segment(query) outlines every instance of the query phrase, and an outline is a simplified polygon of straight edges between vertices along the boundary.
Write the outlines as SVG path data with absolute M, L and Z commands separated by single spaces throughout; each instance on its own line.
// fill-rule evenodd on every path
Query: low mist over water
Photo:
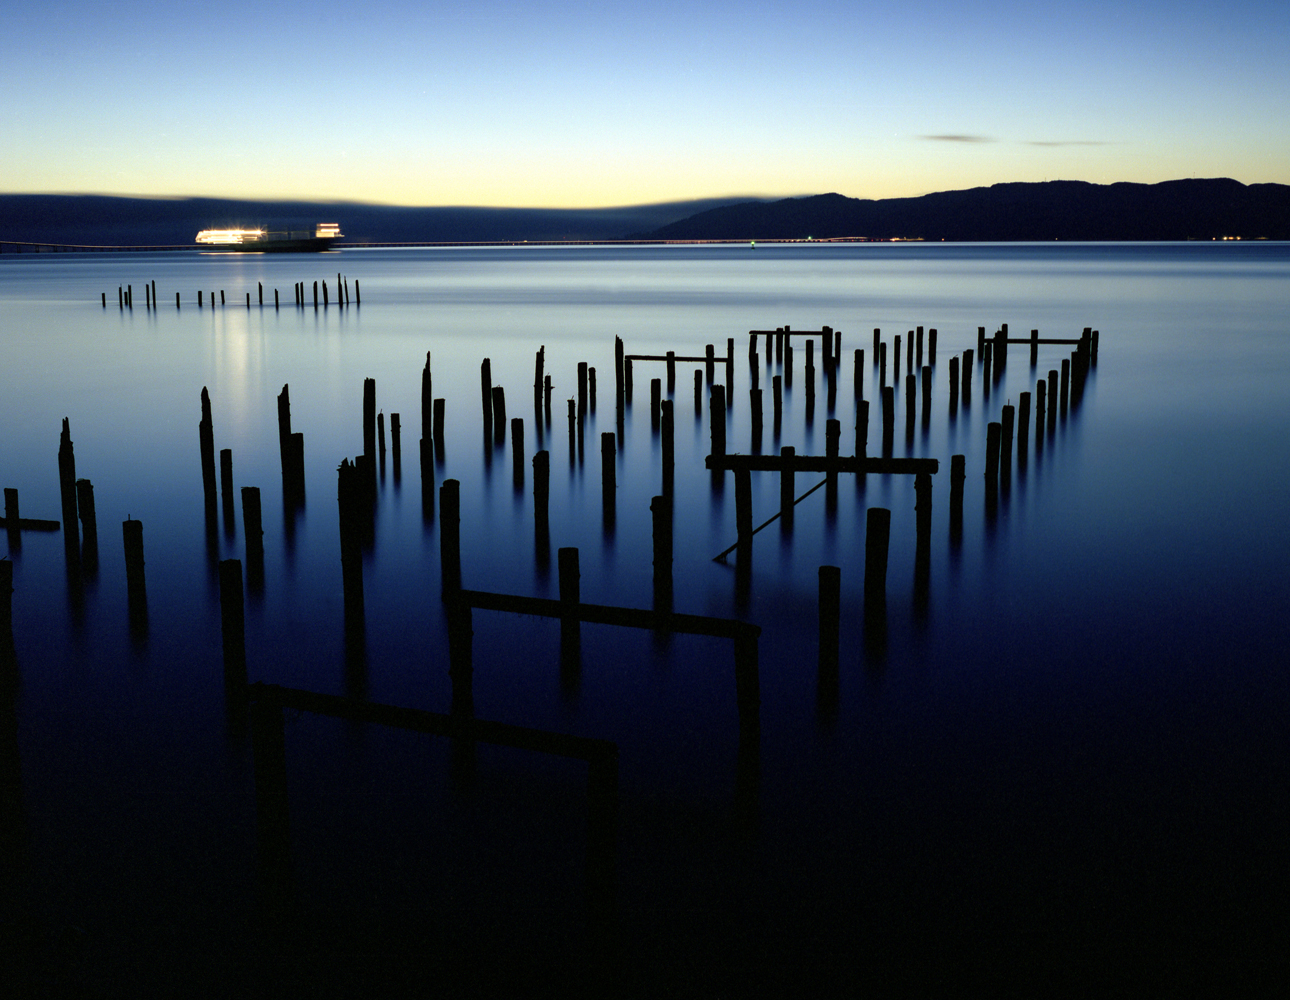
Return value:
M 78 478 L 92 481 L 96 536 L 30 527 L 7 531 L 16 680 L 4 714 L 6 960 L 25 986 L 205 981 L 342 988 L 415 982 L 456 987 L 610 981 L 643 994 L 787 989 L 809 978 L 848 988 L 1261 985 L 1285 981 L 1290 526 L 1290 251 L 1284 243 L 847 245 L 350 250 L 317 255 L 79 254 L 0 257 L 1 486 L 17 491 L 23 519 L 63 521 L 59 436 L 66 419 Z M 461 585 L 475 591 L 558 599 L 560 549 L 577 548 L 581 602 L 644 610 L 657 606 L 652 498 L 663 494 L 664 429 L 651 419 L 651 379 L 673 405 L 672 610 L 757 625 L 755 727 L 730 639 L 584 623 L 575 655 L 558 619 L 477 609 L 472 613 L 473 717 L 617 746 L 616 834 L 607 840 L 594 763 L 286 709 L 284 860 L 266 862 L 265 749 L 253 751 L 245 685 L 225 669 L 219 563 L 243 562 L 246 680 L 432 713 L 463 714 L 461 676 L 450 676 L 440 486 L 459 482 Z M 929 544 L 919 561 L 915 476 L 843 473 L 755 535 L 749 562 L 713 560 L 738 539 L 735 473 L 709 472 L 711 384 L 726 390 L 726 453 L 823 456 L 836 418 L 843 456 L 856 454 L 857 393 L 869 403 L 867 455 L 882 455 L 882 384 L 894 386 L 893 458 L 933 458 Z M 386 443 L 361 556 L 364 610 L 346 621 L 337 468 L 364 453 L 364 381 L 369 378 Z M 1036 387 L 1076 346 L 1012 344 L 986 375 L 979 346 L 1005 323 L 1011 338 L 1073 339 L 1098 331 L 1097 364 L 1036 423 Z M 884 613 L 864 616 L 868 509 L 891 511 Z M 1030 393 L 1028 430 L 987 490 L 987 428 Z M 232 494 L 207 513 L 199 429 L 207 389 L 214 454 L 230 450 Z M 820 666 L 819 567 L 840 568 L 839 664 Z M 285 490 L 278 399 L 285 385 L 303 449 L 304 496 Z M 121 522 L 142 522 L 147 611 L 130 598 Z M 781 510 L 780 474 L 751 473 L 752 525 Z M 419 447 L 427 351 L 433 399 L 443 399 L 443 442 Z M 615 337 L 628 355 L 716 358 L 676 363 L 635 360 L 630 395 L 616 401 Z M 533 456 L 549 454 L 549 533 L 535 529 Z M 241 488 L 260 488 L 263 564 L 249 552 Z M 506 424 L 484 424 L 482 361 L 504 394 Z M 793 330 L 791 367 L 749 331 Z M 961 528 L 951 516 L 952 456 L 965 456 Z M 537 351 L 552 382 L 550 415 L 534 388 Z M 832 387 L 819 330 L 841 332 Z M 595 395 L 579 405 L 579 363 L 595 370 Z M 602 448 L 610 443 L 616 488 L 604 499 Z M 917 412 L 906 419 L 911 334 Z M 794 499 L 826 477 L 798 471 Z M 773 419 L 774 378 L 783 384 L 781 423 Z M 759 436 L 748 393 L 763 390 Z

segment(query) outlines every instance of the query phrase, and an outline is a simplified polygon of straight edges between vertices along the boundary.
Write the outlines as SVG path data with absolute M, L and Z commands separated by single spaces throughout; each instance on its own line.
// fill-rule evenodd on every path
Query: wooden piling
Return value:
M 433 430 L 432 437 L 435 453 L 442 459 L 444 450 L 445 399 L 441 397 L 433 400 Z
M 670 497 L 666 495 L 652 496 L 650 507 L 652 518 L 653 564 L 653 588 L 655 609 L 671 609 L 673 596 L 673 523 Z
M 650 415 L 652 428 L 658 428 L 661 418 L 662 380 L 659 378 L 653 378 L 650 383 L 651 397 L 651 404 Z
M 963 352 L 962 381 L 962 395 L 965 403 L 970 399 L 970 395 L 974 364 L 973 350 L 969 349 Z
M 545 348 L 543 344 L 535 354 L 535 372 L 534 391 L 535 407 L 540 406 L 544 371 L 544 356 Z
M 714 382 L 714 372 L 715 362 L 714 345 L 710 344 L 705 346 L 705 375 L 707 384 L 710 385 Z
M 439 493 L 440 503 L 440 537 L 441 587 L 445 600 L 461 589 L 460 510 L 460 484 L 458 480 L 448 479 L 441 484 Z
M 878 360 L 880 379 L 880 387 L 887 385 L 887 344 L 884 342 L 878 345 Z
M 856 349 L 854 352 L 853 378 L 854 386 L 854 396 L 857 401 L 863 399 L 863 376 L 864 354 L 863 349 Z
M 782 391 L 783 385 L 782 380 L 782 376 L 777 374 L 772 379 L 773 421 L 773 426 L 775 433 L 779 432 L 782 422 Z
M 987 484 L 996 484 L 998 479 L 1000 456 L 1001 432 L 1001 422 L 990 422 L 987 427 L 987 440 L 985 462 L 985 476 Z
M 837 458 L 840 453 L 840 421 L 831 417 L 826 422 L 826 457 L 831 458 Z M 837 473 L 834 469 L 827 473 L 827 489 L 831 495 L 836 492 L 837 484 Z
M 932 386 L 931 367 L 927 365 L 921 366 L 921 375 L 923 406 L 923 419 L 925 423 L 930 420 L 932 396 Z
M 662 484 L 663 494 L 671 499 L 673 489 L 674 473 L 674 409 L 673 400 L 667 399 L 661 402 L 661 430 Z
M 323 304 L 325 308 L 329 307 L 329 293 L 327 283 L 324 279 L 322 282 Z M 221 301 L 223 296 L 221 291 Z
M 130 519 L 123 521 L 122 526 L 126 571 L 128 603 L 131 617 L 136 617 L 140 614 L 146 614 L 146 588 L 143 531 L 142 521 Z
M 900 334 L 893 337 L 892 362 L 892 382 L 893 386 L 899 384 L 900 378 L 901 340 Z
M 74 450 L 70 435 L 69 419 L 63 417 L 58 458 L 60 485 L 60 492 L 65 548 L 69 563 L 79 564 L 80 554 L 80 541 L 77 520 L 77 504 Z
M 359 281 L 356 277 L 354 284 L 355 304 L 357 306 L 361 305 L 361 295 Z
M 956 356 L 949 359 L 949 405 L 951 413 L 956 410 L 959 396 L 959 358 Z
M 219 561 L 219 577 L 223 660 L 226 682 L 246 683 L 247 671 L 245 643 L 243 575 L 241 560 L 227 559 Z
M 781 526 L 786 529 L 791 528 L 795 503 L 795 473 L 791 460 L 796 456 L 795 448 L 791 446 L 782 446 L 781 451 L 781 456 L 786 462 L 780 474 L 780 506 Z
M 937 335 L 937 328 L 929 328 L 928 333 L 928 361 L 929 365 L 934 366 L 936 361 Z
M 376 421 L 377 453 L 382 463 L 384 462 L 386 451 L 385 423 L 383 410 L 377 412 Z
M 964 455 L 959 454 L 951 456 L 950 529 L 952 542 L 961 538 L 963 509 L 964 488 L 966 476 L 966 464 Z
M 736 506 L 736 523 L 738 558 L 740 564 L 747 566 L 752 554 L 752 539 L 753 533 L 751 483 L 751 470 L 745 466 L 734 470 Z
M 840 619 L 841 615 L 840 592 L 840 566 L 823 565 L 818 568 L 818 663 L 821 670 L 836 670 L 838 666 L 840 646 Z
M 504 387 L 499 385 L 492 387 L 492 423 L 496 433 L 496 441 L 500 443 L 504 441 L 505 429 L 507 424 Z
M 524 423 L 522 418 L 517 417 L 510 420 L 511 435 L 511 445 L 513 464 L 513 482 L 517 490 L 522 487 L 524 476 Z
M 976 357 L 984 360 L 985 350 L 985 327 L 979 325 L 977 335 Z
M 91 480 L 82 478 L 75 481 L 77 508 L 84 540 L 88 546 L 96 537 L 97 533 L 96 516 L 93 486 Z
M 1048 409 L 1047 420 L 1049 428 L 1055 428 L 1057 419 L 1058 387 L 1059 372 L 1055 369 L 1048 372 L 1048 385 L 1047 389 L 1048 401 Z
M 711 388 L 709 407 L 711 454 L 725 455 L 726 450 L 726 420 L 725 387 L 715 383 Z
M 1006 475 L 1011 468 L 1015 417 L 1015 409 L 1012 404 L 1007 404 L 1002 407 L 1000 424 L 1001 428 L 1000 453 L 1001 466 Z
M 887 572 L 891 513 L 888 508 L 872 507 L 867 509 L 866 522 L 864 596 L 865 612 L 870 613 L 885 607 L 885 588 Z
M 786 338 L 784 352 L 783 373 L 785 386 L 792 387 L 793 365 L 793 346 L 790 339 Z
M 1070 392 L 1071 370 L 1071 363 L 1069 358 L 1066 358 L 1061 361 L 1060 378 L 1060 406 L 1064 414 L 1068 406 Z
M 867 456 L 867 445 L 870 401 L 861 400 L 857 409 L 855 429 L 855 455 L 859 457 Z
M 694 375 L 694 396 L 695 412 L 696 416 L 701 416 L 702 411 L 703 387 L 703 373 L 701 369 L 696 369 Z
M 539 527 L 548 523 L 549 515 L 550 452 L 546 450 L 536 452 L 532 461 L 534 477 L 534 512 L 535 522 Z
M 1028 446 L 1029 427 L 1032 397 L 1030 392 L 1021 392 L 1019 399 L 1019 406 L 1017 416 L 1017 455 L 1019 464 L 1024 463 Z
M 316 279 L 313 283 L 313 307 L 316 312 L 319 304 L 318 299 L 318 282 Z
M 400 441 L 401 435 L 400 414 L 392 412 L 390 424 L 392 458 L 397 484 L 401 466 L 401 448 Z
M 578 362 L 577 367 L 577 409 L 580 416 L 586 413 L 588 408 L 588 362 Z

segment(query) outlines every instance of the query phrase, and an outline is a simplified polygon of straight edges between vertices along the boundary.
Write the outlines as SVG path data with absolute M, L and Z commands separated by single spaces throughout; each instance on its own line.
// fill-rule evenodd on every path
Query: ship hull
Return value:
M 302 239 L 288 239 L 249 241 L 233 244 L 213 244 L 200 248 L 208 252 L 235 253 L 267 253 L 318 252 L 330 250 L 334 243 L 335 239 L 310 237 Z

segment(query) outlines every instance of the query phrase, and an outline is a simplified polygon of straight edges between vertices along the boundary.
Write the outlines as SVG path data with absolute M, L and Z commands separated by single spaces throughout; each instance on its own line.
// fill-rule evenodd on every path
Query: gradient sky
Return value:
M 1290 184 L 1290 3 L 1266 2 L 951 2 L 800 0 L 718 4 L 635 0 L 629 11 L 602 2 L 348 3 L 45 0 L 7 10 L 0 33 L 0 191 L 329 199 L 424 205 L 591 207 L 737 195 L 784 196 L 830 192 L 865 198 L 896 197 L 1003 182 L 1061 179 L 1152 182 L 1192 176 Z

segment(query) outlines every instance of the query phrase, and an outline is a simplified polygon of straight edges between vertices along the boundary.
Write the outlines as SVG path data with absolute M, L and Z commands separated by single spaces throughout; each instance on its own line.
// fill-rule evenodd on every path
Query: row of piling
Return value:
M 314 280 L 312 286 L 312 304 L 315 311 L 320 307 L 320 287 L 321 291 L 321 307 L 325 309 L 333 305 L 327 280 Z M 350 306 L 349 278 L 338 273 L 336 279 L 334 305 L 341 307 Z M 133 309 L 133 284 L 118 286 L 118 306 L 121 311 Z M 299 281 L 293 287 L 294 303 L 297 308 L 306 308 L 309 291 L 305 281 Z M 158 302 L 155 280 L 144 283 L 145 297 L 145 309 L 156 310 Z M 361 289 L 357 277 L 354 281 L 354 306 L 361 306 Z M 263 282 L 257 282 L 257 305 L 263 308 L 265 292 Z M 196 293 L 196 304 L 199 309 L 205 307 L 204 290 L 199 289 Z M 273 308 L 280 309 L 279 289 L 273 288 Z M 219 306 L 226 306 L 226 293 L 222 288 L 219 292 Z M 246 291 L 245 296 L 246 309 L 251 309 L 251 291 Z M 181 309 L 181 293 L 175 292 L 175 309 Z M 209 291 L 209 306 L 214 309 L 216 292 Z M 107 309 L 107 292 L 101 294 L 102 308 Z

